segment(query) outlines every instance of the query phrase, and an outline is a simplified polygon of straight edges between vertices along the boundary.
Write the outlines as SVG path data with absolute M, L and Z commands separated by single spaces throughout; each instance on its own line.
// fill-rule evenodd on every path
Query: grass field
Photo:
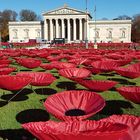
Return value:
M 0 92 L 0 97 L 1 95 L 0 102 L 0 135 L 1 139 L 16 140 L 34 140 L 35 138 L 29 133 L 21 128 L 21 124 L 33 121 L 41 121 L 54 120 L 59 121 L 56 119 L 50 114 L 46 111 L 44 106 L 43 103 L 47 97 L 58 92 L 60 92 L 66 90 L 89 90 L 84 87 L 74 82 L 59 75 L 56 69 L 52 69 L 54 70 L 47 71 L 52 73 L 57 79 L 56 81 L 49 86 L 43 87 L 34 87 L 36 86 L 31 87 L 30 85 L 24 88 L 13 100 L 8 103 L 7 102 L 17 91 L 14 92 L 1 89 Z M 130 114 L 138 116 L 140 116 L 140 105 L 129 101 L 125 99 L 117 92 L 116 92 L 115 88 L 113 88 L 109 90 L 104 92 L 98 92 L 106 101 L 106 105 L 103 110 L 98 113 L 90 118 L 88 119 L 95 119 L 95 120 L 109 116 L 113 114 Z M 91 79 L 101 80 L 107 80 L 105 79 L 117 81 L 119 83 L 114 87 L 119 87 L 123 85 L 140 85 L 140 78 L 132 79 L 126 78 L 119 75 L 113 71 L 113 72 L 97 74 L 91 76 Z M 28 71 L 29 69 L 23 67 L 18 65 L 15 62 L 11 65 L 14 66 L 18 67 L 18 71 Z M 46 71 L 41 68 L 34 68 L 36 69 L 32 69 L 32 71 Z M 15 75 L 16 72 L 11 73 Z M 41 60 L 44 61 L 45 63 L 45 60 Z

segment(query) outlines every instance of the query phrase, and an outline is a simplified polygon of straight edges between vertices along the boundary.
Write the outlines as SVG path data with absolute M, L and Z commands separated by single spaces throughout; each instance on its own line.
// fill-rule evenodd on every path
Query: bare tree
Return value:
M 2 24 L 2 12 L 0 10 L 0 30 L 1 32 Z
M 2 12 L 2 16 L 3 20 L 10 21 L 16 21 L 17 15 L 18 15 L 15 11 L 9 10 L 5 9 L 7 10 L 5 10 Z
M 17 15 L 18 15 L 15 11 L 7 9 L 5 9 L 5 10 L 0 12 L 0 30 L 2 38 L 2 41 L 7 41 L 9 36 L 8 23 L 10 21 L 16 21 Z
M 140 14 L 137 14 L 133 16 L 132 30 L 132 41 L 135 42 L 140 42 Z
M 37 15 L 34 11 L 25 9 L 21 10 L 19 14 L 21 22 L 22 21 L 35 21 L 39 20 Z
M 104 17 L 100 20 L 108 20 L 108 18 Z
M 112 19 L 115 20 L 131 20 L 132 18 L 126 15 L 122 15 L 118 16 L 119 17 Z

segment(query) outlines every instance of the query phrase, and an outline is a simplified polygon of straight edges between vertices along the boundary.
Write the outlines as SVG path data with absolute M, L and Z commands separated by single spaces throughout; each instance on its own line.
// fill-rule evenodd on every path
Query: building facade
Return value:
M 66 42 L 78 42 L 82 41 L 87 40 L 91 42 L 131 42 L 131 20 L 104 20 L 98 21 L 92 20 L 92 19 L 91 15 L 87 12 L 86 12 L 71 8 L 66 5 L 62 7 L 51 11 L 46 12 L 42 14 L 43 18 L 44 21 L 20 22 L 9 22 L 9 41 L 12 42 L 28 42 L 30 38 L 31 39 L 38 39 L 36 40 L 44 39 L 48 41 L 52 41 L 55 38 L 65 38 Z

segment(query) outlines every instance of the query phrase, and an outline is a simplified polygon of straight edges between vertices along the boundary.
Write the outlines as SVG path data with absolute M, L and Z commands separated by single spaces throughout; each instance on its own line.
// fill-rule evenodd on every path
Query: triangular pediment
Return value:
M 86 12 L 75 9 L 67 7 L 65 7 L 65 6 L 51 11 L 49 11 L 45 13 L 43 13 L 43 16 L 48 15 L 69 15 L 67 14 L 71 15 L 75 14 L 80 15 L 85 15 L 86 13 Z

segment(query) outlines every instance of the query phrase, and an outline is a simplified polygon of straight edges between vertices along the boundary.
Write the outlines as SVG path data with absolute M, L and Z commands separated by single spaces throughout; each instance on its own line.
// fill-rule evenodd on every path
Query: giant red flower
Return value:
M 122 86 L 124 87 L 117 88 L 117 91 L 125 98 L 135 103 L 139 103 L 140 105 L 140 86 Z
M 117 124 L 106 122 L 101 122 L 88 120 L 86 121 L 78 121 L 60 122 L 55 122 L 51 121 L 45 122 L 32 122 L 24 124 L 22 124 L 22 127 L 27 130 L 35 136 L 40 140 L 132 140 L 127 137 L 127 126 L 122 124 Z M 126 138 L 128 139 L 125 139 Z
M 16 74 L 19 76 L 29 77 L 32 78 L 31 85 L 36 86 L 45 86 L 49 85 L 55 81 L 56 79 L 52 74 L 43 72 L 21 72 Z
M 46 100 L 44 104 L 48 112 L 49 112 L 58 118 L 62 120 L 81 120 L 89 117 L 95 114 L 101 110 L 105 105 L 105 101 L 100 95 L 95 93 L 96 92 L 92 92 L 80 90 L 72 90 L 70 91 L 66 91 L 53 95 L 49 96 Z
M 108 122 L 117 123 L 127 125 L 128 127 L 128 134 L 130 138 L 130 140 L 140 140 L 140 117 L 138 117 L 131 115 L 113 115 L 109 117 L 101 120 L 99 121 Z M 128 139 L 126 136 L 126 140 Z

